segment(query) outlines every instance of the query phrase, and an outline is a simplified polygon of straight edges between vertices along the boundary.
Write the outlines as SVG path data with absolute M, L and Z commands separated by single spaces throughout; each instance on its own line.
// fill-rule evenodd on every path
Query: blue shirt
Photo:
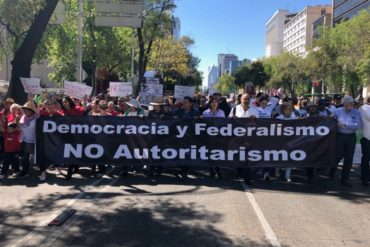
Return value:
M 341 107 L 336 109 L 333 113 L 338 122 L 338 124 L 343 124 L 347 126 L 343 127 L 338 127 L 338 133 L 347 134 L 353 134 L 355 133 L 357 129 L 361 128 L 362 123 L 361 122 L 361 116 L 360 112 L 354 109 L 352 109 L 349 111 L 345 111 L 344 107 Z

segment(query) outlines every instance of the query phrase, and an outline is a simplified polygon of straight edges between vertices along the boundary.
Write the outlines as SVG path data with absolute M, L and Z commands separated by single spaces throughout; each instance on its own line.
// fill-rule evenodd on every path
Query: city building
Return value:
M 301 56 L 305 56 L 310 48 L 312 48 L 312 32 L 313 34 L 312 26 L 313 22 L 325 14 L 332 13 L 332 5 L 325 5 L 323 6 L 307 6 L 290 20 L 290 21 L 285 24 L 284 29 L 284 36 L 283 47 L 286 51 L 294 53 Z
M 317 38 L 319 38 L 321 30 L 323 27 L 327 27 L 330 28 L 332 23 L 332 15 L 331 13 L 327 13 L 322 13 L 324 14 L 312 23 L 312 36 L 313 40 Z
M 215 92 L 214 86 L 218 81 L 218 67 L 214 65 L 208 67 L 208 85 L 209 93 L 211 94 Z
M 370 5 L 370 1 L 368 0 L 333 0 L 333 23 L 334 25 L 338 23 L 343 20 L 347 20 L 350 19 L 359 13 L 359 11 L 363 10 L 364 9 L 368 9 L 369 11 Z
M 181 23 L 179 18 L 174 16 L 172 16 L 172 34 L 175 40 L 179 40 L 181 36 L 180 29 L 181 31 Z
M 228 74 L 232 72 L 231 63 L 233 61 L 238 61 L 238 57 L 236 55 L 232 54 L 218 54 L 218 76 L 220 77 L 225 74 Z
M 230 66 L 229 73 L 232 74 L 237 68 L 243 64 L 243 61 L 230 61 Z
M 271 18 L 266 22 L 265 27 L 266 36 L 265 45 L 265 56 L 268 57 L 275 56 L 279 55 L 282 51 L 283 50 L 284 32 L 284 25 L 292 19 L 296 14 L 289 14 L 288 10 L 277 10 Z

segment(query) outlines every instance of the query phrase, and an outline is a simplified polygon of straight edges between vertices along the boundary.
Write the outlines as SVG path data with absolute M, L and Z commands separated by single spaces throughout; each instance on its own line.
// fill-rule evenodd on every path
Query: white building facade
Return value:
M 215 92 L 214 86 L 218 81 L 219 77 L 218 76 L 218 67 L 214 65 L 208 67 L 208 86 L 209 92 L 211 95 L 214 91 Z
M 292 18 L 296 15 L 294 14 L 289 14 L 288 10 L 277 10 L 271 18 L 266 22 L 265 27 L 266 36 L 265 45 L 265 54 L 266 58 L 279 55 L 282 52 L 284 43 L 284 29 L 285 23 L 286 23 Z
M 291 20 L 285 24 L 284 31 L 284 35 L 283 48 L 287 51 L 301 56 L 305 56 L 310 48 L 312 48 L 312 26 L 313 22 L 319 18 L 325 13 L 332 13 L 332 5 L 325 5 L 323 6 L 307 6 L 295 16 Z

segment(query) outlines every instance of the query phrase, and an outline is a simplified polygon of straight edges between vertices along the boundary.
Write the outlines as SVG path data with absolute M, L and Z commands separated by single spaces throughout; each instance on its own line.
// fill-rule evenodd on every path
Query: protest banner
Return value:
M 161 84 L 146 83 L 141 85 L 140 100 L 140 104 L 143 105 L 148 105 L 152 102 L 154 98 L 159 96 L 163 96 L 163 85 Z
M 40 94 L 42 91 L 42 89 L 40 85 L 41 80 L 38 78 L 23 78 L 21 77 L 20 79 L 26 93 L 33 94 Z
M 52 163 L 59 164 L 138 164 L 174 166 L 182 165 L 201 166 L 214 165 L 232 167 L 316 167 L 333 166 L 335 162 L 335 144 L 336 122 L 329 118 L 317 118 L 286 121 L 273 119 L 238 119 L 216 118 L 194 119 L 156 120 L 146 118 L 92 117 L 42 117 L 37 120 L 37 161 L 44 164 Z
M 163 95 L 163 85 L 161 84 L 154 84 L 144 83 L 146 84 L 141 84 L 141 93 L 144 94 L 161 95 Z
M 64 81 L 64 94 L 78 99 L 83 99 L 83 98 L 86 94 L 87 96 L 91 95 L 92 91 L 93 88 L 89 86 L 76 82 Z
M 183 86 L 175 85 L 175 87 L 174 98 L 182 100 L 183 99 L 187 96 L 189 97 L 193 97 L 195 92 L 195 87 Z
M 109 87 L 110 96 L 115 97 L 119 97 L 123 96 L 123 97 L 127 96 L 132 95 L 133 91 L 132 82 L 110 82 Z

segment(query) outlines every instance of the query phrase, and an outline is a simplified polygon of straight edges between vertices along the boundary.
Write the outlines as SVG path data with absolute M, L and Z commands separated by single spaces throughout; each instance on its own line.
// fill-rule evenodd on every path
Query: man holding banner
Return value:
M 259 118 L 259 114 L 257 110 L 250 105 L 251 97 L 250 95 L 246 93 L 241 96 L 241 103 L 233 108 L 229 115 L 230 118 Z M 247 185 L 251 185 L 251 169 L 249 168 L 245 168 L 244 171 L 244 180 Z M 241 168 L 237 168 L 238 177 L 239 176 L 241 176 L 243 169 Z

